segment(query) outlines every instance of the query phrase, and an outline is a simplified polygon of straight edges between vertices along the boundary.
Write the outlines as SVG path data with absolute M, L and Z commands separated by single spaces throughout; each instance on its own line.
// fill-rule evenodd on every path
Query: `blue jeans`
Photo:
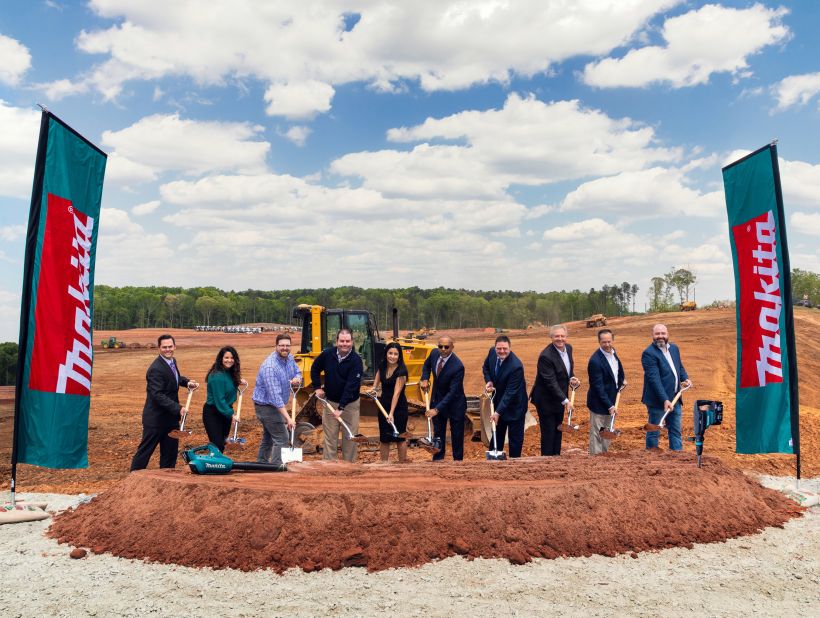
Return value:
M 669 446 L 670 450 L 674 451 L 678 451 L 682 450 L 682 411 L 681 404 L 677 403 L 673 409 L 666 418 L 665 423 L 668 432 Z M 647 406 L 649 418 L 649 423 L 655 424 L 659 424 L 664 412 L 663 408 L 658 408 Z M 658 447 L 660 431 L 646 432 L 646 449 Z

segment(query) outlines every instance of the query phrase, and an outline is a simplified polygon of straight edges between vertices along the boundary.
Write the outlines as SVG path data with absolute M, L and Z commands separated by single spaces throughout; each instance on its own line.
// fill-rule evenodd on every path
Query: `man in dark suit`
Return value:
M 586 403 L 590 413 L 589 450 L 591 455 L 599 454 L 608 451 L 610 440 L 604 439 L 600 433 L 602 429 L 608 429 L 611 421 L 611 415 L 615 413 L 615 400 L 618 392 L 626 382 L 622 364 L 613 347 L 614 335 L 610 329 L 603 329 L 598 332 L 599 349 L 593 353 L 589 360 L 588 365 L 589 388 Z
M 199 387 L 196 382 L 187 378 L 180 373 L 174 358 L 175 340 L 171 335 L 165 334 L 158 338 L 159 355 L 149 367 L 146 374 L 147 386 L 147 394 L 142 415 L 143 432 L 141 442 L 132 460 L 131 471 L 145 469 L 157 445 L 160 447 L 160 468 L 175 468 L 178 451 L 178 440 L 169 436 L 169 432 L 178 428 L 181 417 L 187 410 L 180 405 L 178 395 L 179 387 Z
M 509 457 L 514 458 L 521 457 L 524 435 L 524 424 L 528 403 L 523 365 L 516 355 L 512 352 L 510 339 L 505 335 L 499 335 L 496 339 L 494 348 L 491 348 L 483 365 L 483 373 L 487 390 L 495 388 L 494 403 L 495 412 L 493 419 L 496 423 L 496 447 L 490 444 L 491 448 L 503 450 L 506 436 L 509 429 Z
M 682 364 L 680 352 L 677 346 L 669 343 L 668 328 L 662 324 L 658 324 L 653 327 L 653 343 L 644 350 L 641 360 L 644 372 L 644 379 L 642 401 L 648 408 L 649 423 L 658 424 L 666 411 L 671 410 L 665 421 L 668 432 L 669 446 L 671 450 L 682 450 L 682 398 L 678 400 L 673 408 L 671 401 L 682 387 L 690 386 L 688 375 Z M 659 431 L 646 433 L 646 449 L 658 448 Z
M 448 419 L 450 424 L 453 459 L 459 461 L 463 459 L 464 426 L 467 403 L 463 385 L 465 371 L 463 364 L 453 351 L 455 343 L 451 337 L 443 336 L 438 339 L 438 349 L 432 351 L 423 364 L 421 380 L 419 384 L 422 389 L 428 389 L 431 372 L 434 376 L 431 396 L 431 408 L 427 415 L 432 418 L 435 438 L 440 441 L 441 451 L 432 457 L 434 461 L 443 459 L 446 453 L 446 433 Z
M 550 328 L 551 343 L 542 351 L 538 359 L 537 372 L 530 398 L 538 412 L 541 435 L 541 456 L 560 455 L 562 434 L 558 427 L 563 421 L 564 410 L 572 409 L 567 393 L 570 385 L 576 388 L 581 382 L 574 376 L 574 364 L 571 345 L 567 343 L 567 328 L 562 325 L 555 325 Z

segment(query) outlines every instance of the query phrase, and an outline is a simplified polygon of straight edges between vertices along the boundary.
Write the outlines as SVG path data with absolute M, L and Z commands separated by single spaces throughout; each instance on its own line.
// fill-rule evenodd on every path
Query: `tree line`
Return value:
M 262 291 L 258 290 L 224 291 L 214 287 L 185 288 L 173 287 L 128 287 L 94 286 L 93 329 L 116 330 L 132 328 L 188 328 L 198 325 L 218 325 L 268 323 L 291 324 L 294 307 L 300 304 L 318 304 L 329 308 L 364 309 L 374 313 L 379 329 L 390 330 L 393 306 L 399 310 L 400 328 L 406 330 L 421 328 L 466 328 L 473 327 L 524 328 L 533 323 L 549 324 L 582 319 L 592 314 L 623 315 L 634 311 L 639 287 L 635 284 L 624 282 L 595 289 L 552 292 L 480 291 L 446 288 L 423 289 L 416 287 L 393 289 L 351 287 Z

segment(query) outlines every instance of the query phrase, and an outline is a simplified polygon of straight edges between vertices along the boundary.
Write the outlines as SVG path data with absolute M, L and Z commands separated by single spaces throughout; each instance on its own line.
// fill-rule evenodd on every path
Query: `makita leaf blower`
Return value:
M 186 449 L 181 454 L 182 458 L 188 465 L 194 474 L 226 474 L 234 470 L 240 470 L 264 472 L 278 472 L 287 471 L 287 464 L 276 465 L 267 463 L 249 462 L 236 462 L 219 451 L 213 443 Z

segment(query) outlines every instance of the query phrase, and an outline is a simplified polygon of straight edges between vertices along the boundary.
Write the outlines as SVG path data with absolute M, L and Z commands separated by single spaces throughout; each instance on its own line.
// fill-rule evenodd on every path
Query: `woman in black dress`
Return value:
M 379 400 L 400 434 L 406 431 L 408 416 L 408 407 L 405 391 L 408 376 L 408 372 L 404 360 L 401 346 L 394 341 L 386 345 L 384 357 L 381 362 L 374 380 L 374 390 L 378 390 L 381 384 L 382 391 Z M 407 462 L 407 441 L 403 438 L 397 438 L 393 436 L 393 428 L 380 412 L 378 418 L 380 434 L 380 453 L 382 462 L 388 462 L 391 441 L 397 443 L 398 458 L 401 463 Z

